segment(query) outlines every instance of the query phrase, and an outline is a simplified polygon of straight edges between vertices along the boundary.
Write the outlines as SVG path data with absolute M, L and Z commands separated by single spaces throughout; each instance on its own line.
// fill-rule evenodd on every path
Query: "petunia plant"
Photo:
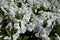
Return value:
M 60 40 L 60 0 L 0 0 L 0 40 Z

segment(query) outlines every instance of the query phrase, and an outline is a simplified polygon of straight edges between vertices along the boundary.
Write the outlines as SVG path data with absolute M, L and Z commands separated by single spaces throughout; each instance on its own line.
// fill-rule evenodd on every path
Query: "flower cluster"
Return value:
M 54 27 L 55 27 L 57 21 L 60 25 L 60 0 L 0 0 L 0 39 L 2 36 L 4 40 L 12 40 L 10 39 L 15 40 L 17 40 L 21 33 L 24 34 L 26 31 L 27 30 L 31 32 L 31 31 L 36 32 L 35 36 L 41 38 L 43 39 L 41 40 L 50 40 L 50 37 L 49 36 Z M 55 40 L 60 40 L 60 38 L 58 34 L 56 33 L 54 34 L 58 37 L 56 37 L 57 39 Z M 17 31 L 13 33 L 12 31 L 16 30 L 14 31 Z M 5 35 L 6 32 L 7 35 Z

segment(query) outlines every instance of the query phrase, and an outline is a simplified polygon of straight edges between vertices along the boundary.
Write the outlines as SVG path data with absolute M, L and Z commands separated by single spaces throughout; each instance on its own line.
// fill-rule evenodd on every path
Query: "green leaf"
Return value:
M 18 13 L 17 11 L 15 17 L 15 18 L 20 19 L 24 18 L 23 17 L 23 15 Z

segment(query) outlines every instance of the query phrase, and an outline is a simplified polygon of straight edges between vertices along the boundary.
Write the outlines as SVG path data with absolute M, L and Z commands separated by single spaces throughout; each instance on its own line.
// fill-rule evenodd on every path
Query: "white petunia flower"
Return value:
M 11 37 L 6 36 L 5 38 L 4 36 L 4 40 L 11 40 Z
M 38 37 L 39 37 L 39 33 L 36 33 L 35 36 Z
M 59 35 L 55 33 L 56 37 L 57 36 L 55 40 L 60 40 L 60 39 Z
M 13 35 L 13 40 L 17 40 L 18 36 L 19 38 L 19 33 L 17 33 Z
M 18 29 L 20 29 L 19 23 L 14 23 L 14 27 Z
M 24 21 L 21 21 L 21 33 L 25 33 L 26 31 L 26 29 Z
M 0 35 L 0 38 L 4 36 Z
M 32 31 L 34 29 L 35 25 L 36 24 L 30 23 L 25 25 L 27 26 L 27 30 Z

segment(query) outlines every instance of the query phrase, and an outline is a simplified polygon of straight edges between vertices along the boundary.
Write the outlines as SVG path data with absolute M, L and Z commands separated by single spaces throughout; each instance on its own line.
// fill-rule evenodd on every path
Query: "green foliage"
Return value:
M 18 13 L 17 11 L 15 17 L 15 18 L 20 19 L 24 18 L 23 17 L 23 15 Z
M 54 28 L 54 32 L 56 32 L 60 37 L 60 25 L 57 21 L 56 24 Z
M 25 34 L 20 34 L 20 35 L 17 40 L 42 40 L 40 38 L 35 36 L 35 33 L 27 31 Z
M 17 32 L 17 31 L 18 30 L 13 27 L 11 30 L 11 36 Z
M 33 13 L 35 14 L 36 5 L 35 7 L 35 4 L 32 8 Z
M 18 36 L 20 37 L 16 40 L 26 40 L 30 37 L 28 36 Z
M 50 39 L 51 40 L 55 40 L 55 36 L 51 36 Z
M 3 38 L 0 38 L 0 40 L 3 40 Z
M 2 29 L 0 33 L 0 35 L 3 35 L 3 37 L 8 36 L 12 35 L 11 34 L 11 31 L 8 29 Z
M 44 23 L 43 25 L 44 29 L 47 25 L 47 20 L 46 20 L 42 23 Z
M 17 6 L 20 8 L 22 5 L 21 1 L 20 4 L 18 1 Z
M 56 35 L 54 34 L 57 33 L 60 37 L 60 25 L 56 20 L 56 24 L 52 30 L 49 36 L 51 40 L 55 40 Z

